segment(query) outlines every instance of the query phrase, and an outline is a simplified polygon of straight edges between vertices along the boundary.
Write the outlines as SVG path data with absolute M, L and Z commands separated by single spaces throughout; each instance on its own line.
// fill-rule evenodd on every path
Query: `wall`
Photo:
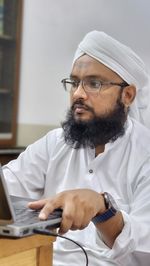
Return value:
M 143 59 L 150 69 L 150 34 L 149 19 L 150 1 L 146 0 L 81 0 L 24 0 L 23 32 L 22 37 L 21 73 L 20 80 L 19 114 L 18 117 L 18 137 L 17 141 L 18 145 L 27 145 L 43 135 L 51 128 L 59 126 L 65 115 L 66 110 L 69 105 L 69 97 L 63 90 L 60 82 L 62 78 L 67 77 L 70 71 L 72 59 L 78 43 L 87 32 L 95 29 L 104 31 L 133 48 Z

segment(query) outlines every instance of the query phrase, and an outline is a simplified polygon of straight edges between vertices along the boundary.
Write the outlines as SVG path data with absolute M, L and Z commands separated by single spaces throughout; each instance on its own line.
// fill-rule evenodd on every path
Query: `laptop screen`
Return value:
M 0 220 L 11 220 L 12 217 L 8 203 L 5 193 L 1 177 L 0 179 Z

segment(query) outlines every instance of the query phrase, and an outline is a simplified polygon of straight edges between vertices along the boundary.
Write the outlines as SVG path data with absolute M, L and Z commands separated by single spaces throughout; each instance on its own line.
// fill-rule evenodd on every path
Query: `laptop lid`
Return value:
M 26 206 L 28 201 L 33 201 L 33 199 L 11 196 L 8 191 L 6 182 L 3 173 L 1 165 L 0 167 L 0 235 L 3 235 L 13 237 L 23 237 L 29 235 L 34 234 L 34 229 L 42 229 L 51 228 L 49 229 L 55 228 L 60 226 L 61 218 L 62 220 L 62 211 L 63 210 L 59 209 L 54 210 L 54 212 L 50 214 L 47 220 L 43 221 L 39 220 L 38 216 L 38 212 L 37 214 L 34 221 L 32 223 L 31 218 L 26 215 L 24 216 L 25 220 L 19 222 L 15 213 L 16 209 L 15 207 L 20 205 L 22 208 L 22 203 L 26 203 L 26 205 L 23 204 L 26 209 L 28 214 L 32 212 L 34 215 L 35 211 L 30 209 L 29 210 Z M 22 210 L 25 212 L 25 209 Z
M 12 204 L 11 203 L 10 195 L 9 195 L 8 191 L 4 177 L 2 170 L 2 168 L 0 165 L 0 225 L 9 224 L 15 221 L 15 215 Z

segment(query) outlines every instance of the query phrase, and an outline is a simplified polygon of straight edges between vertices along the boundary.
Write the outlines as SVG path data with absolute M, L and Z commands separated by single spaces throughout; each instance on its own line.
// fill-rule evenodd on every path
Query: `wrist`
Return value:
M 93 217 L 92 222 L 96 225 L 97 223 L 104 222 L 116 215 L 117 211 L 118 213 L 118 208 L 116 204 L 114 199 L 113 198 L 109 193 L 105 192 L 103 193 L 101 193 L 101 198 L 102 196 L 103 200 L 101 200 L 101 208 L 100 212 L 97 213 L 96 216 Z

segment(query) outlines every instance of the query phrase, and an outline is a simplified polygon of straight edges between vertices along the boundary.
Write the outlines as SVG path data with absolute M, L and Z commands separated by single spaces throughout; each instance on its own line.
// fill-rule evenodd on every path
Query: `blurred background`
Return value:
M 16 146 L 26 146 L 39 138 L 51 129 L 60 126 L 60 122 L 64 119 L 66 111 L 69 105 L 69 95 L 63 89 L 60 82 L 62 78 L 68 77 L 71 67 L 73 57 L 78 44 L 87 32 L 94 30 L 104 31 L 130 47 L 144 60 L 150 70 L 150 0 L 144 0 L 79 0 L 22 0 L 23 8 L 22 17 L 19 74 L 17 124 L 17 133 Z

